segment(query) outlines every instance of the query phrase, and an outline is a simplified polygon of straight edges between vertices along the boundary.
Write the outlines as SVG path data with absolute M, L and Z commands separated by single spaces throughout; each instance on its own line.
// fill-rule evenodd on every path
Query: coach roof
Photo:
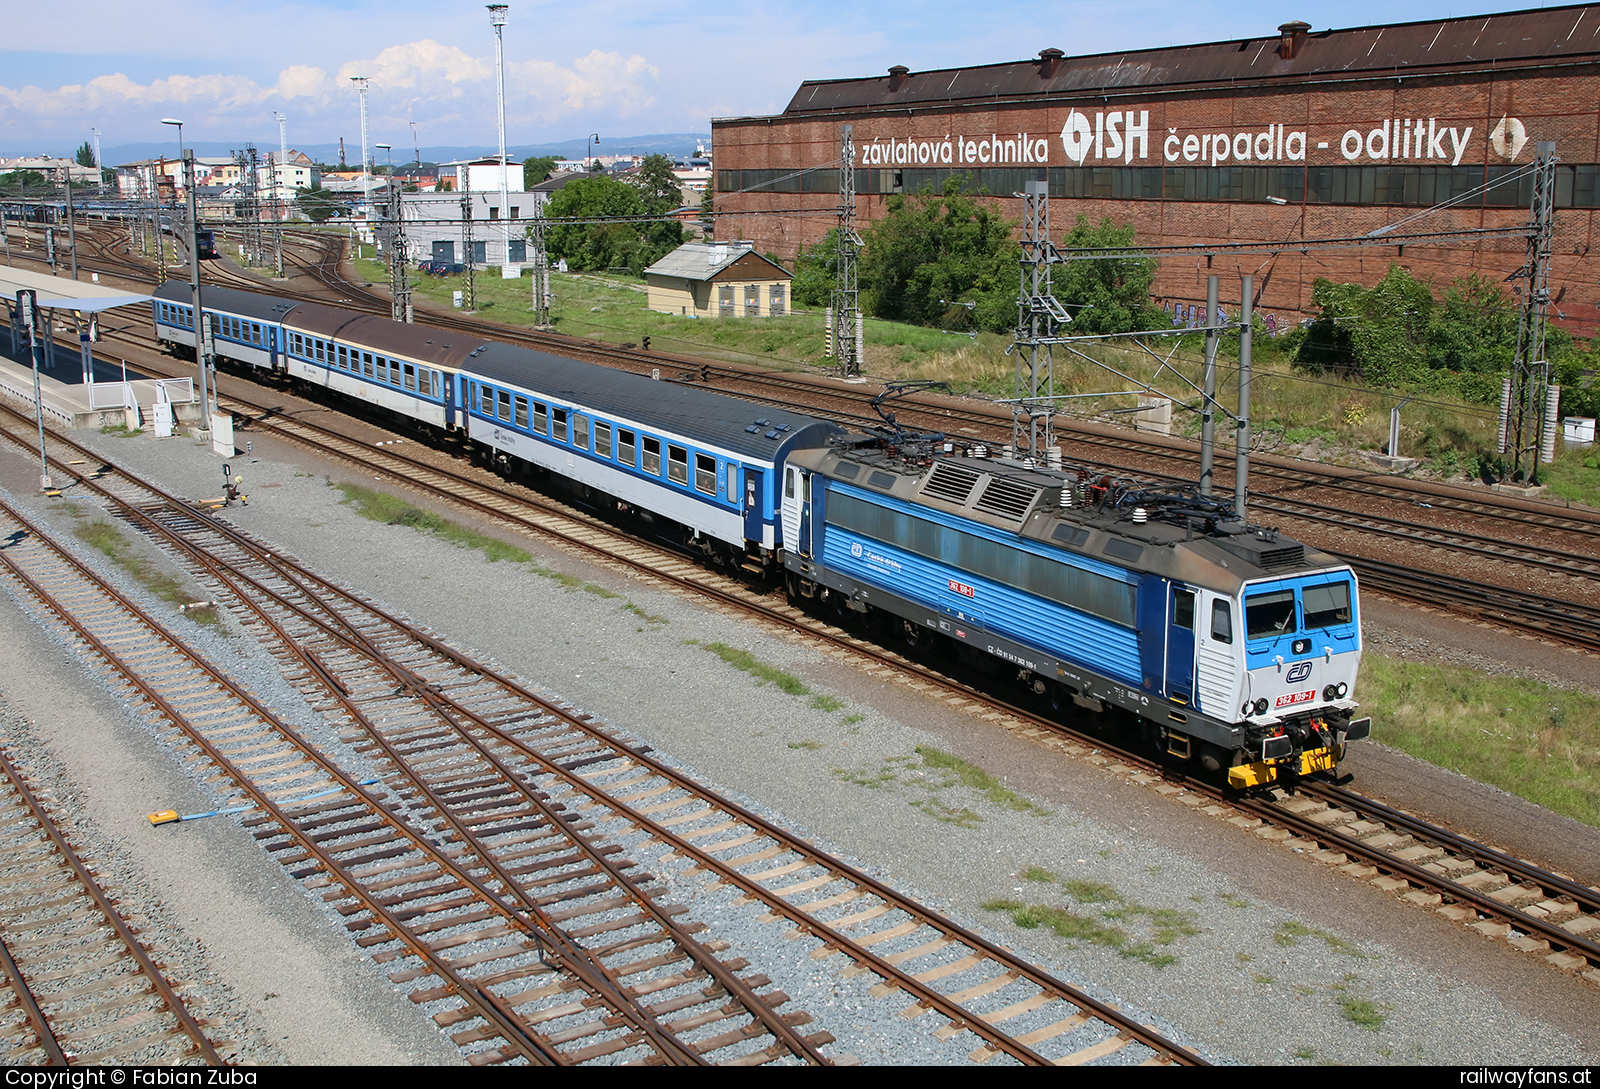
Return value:
M 285 324 L 297 330 L 448 370 L 460 369 L 471 351 L 483 343 L 482 334 L 445 330 L 425 325 L 400 323 L 385 317 L 367 315 L 336 307 L 302 302 L 285 320 Z
M 287 313 L 300 305 L 292 300 L 218 286 L 202 285 L 202 308 L 208 312 L 219 311 L 259 321 L 275 323 L 282 321 Z M 170 280 L 151 293 L 157 299 L 186 306 L 192 304 L 192 286 L 187 282 Z
M 837 110 L 866 110 L 1140 90 L 1191 89 L 1208 85 L 1267 85 L 1433 72 L 1499 71 L 1551 62 L 1593 61 L 1600 52 L 1600 8 L 1576 6 L 1306 33 L 1305 24 L 1286 24 L 1278 33 L 1257 38 L 1069 58 L 1051 49 L 1032 60 L 916 73 L 899 70 L 878 77 L 804 82 L 784 112 L 785 116 Z
M 839 429 L 811 417 L 761 405 L 676 382 L 654 380 L 646 376 L 585 363 L 524 348 L 490 343 L 466 364 L 467 373 L 591 410 L 599 414 L 759 460 L 771 460 L 781 444 L 811 427 L 820 435 Z

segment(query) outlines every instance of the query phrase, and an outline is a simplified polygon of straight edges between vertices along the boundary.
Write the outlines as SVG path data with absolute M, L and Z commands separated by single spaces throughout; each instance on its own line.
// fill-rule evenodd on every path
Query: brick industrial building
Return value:
M 1554 141 L 1559 158 L 1552 318 L 1581 337 L 1600 332 L 1600 266 L 1589 258 L 1600 197 L 1600 7 L 1571 7 L 1322 32 L 1294 21 L 1261 38 L 1072 58 L 1052 48 L 1027 61 L 923 73 L 895 66 L 885 76 L 804 83 L 780 115 L 718 119 L 713 124 L 717 195 L 718 237 L 753 239 L 757 250 L 787 258 L 821 239 L 836 221 L 840 125 L 853 125 L 858 219 L 868 223 L 883 215 L 888 194 L 941 187 L 952 172 L 966 172 L 969 186 L 999 196 L 1006 215 L 1021 219 L 1023 182 L 1048 179 L 1055 239 L 1081 214 L 1134 225 L 1140 244 L 1274 242 L 1362 235 L 1488 185 L 1488 191 L 1410 224 L 1408 231 L 1517 226 L 1527 223 L 1531 180 L 1493 184 L 1533 162 L 1539 141 Z M 1222 273 L 1224 301 L 1238 305 L 1238 273 L 1255 272 L 1260 309 L 1291 321 L 1314 311 L 1310 290 L 1317 277 L 1373 283 L 1397 262 L 1438 289 L 1473 270 L 1500 280 L 1523 265 L 1526 244 L 1518 237 L 1365 249 L 1218 253 L 1209 271 Z M 1154 290 L 1162 303 L 1204 302 L 1206 256 L 1163 257 Z

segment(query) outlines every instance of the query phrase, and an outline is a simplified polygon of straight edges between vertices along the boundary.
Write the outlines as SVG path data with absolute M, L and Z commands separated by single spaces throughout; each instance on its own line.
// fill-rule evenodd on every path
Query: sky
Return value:
M 277 112 L 286 115 L 289 145 L 360 144 L 360 103 L 350 76 L 369 77 L 369 140 L 404 149 L 420 146 L 497 145 L 494 33 L 484 4 L 456 0 L 152 0 L 78 0 L 63 12 L 37 0 L 10 10 L 5 44 L 30 46 L 0 50 L 0 155 L 69 154 L 99 128 L 103 148 L 177 140 L 161 118 L 183 119 L 185 143 L 278 146 Z M 711 117 L 780 113 L 803 80 L 877 75 L 900 63 L 914 71 L 1024 59 L 1051 45 L 1073 55 L 1272 35 L 1282 22 L 1301 18 L 1319 29 L 1521 10 L 1530 4 L 1434 0 L 1262 3 L 1257 0 L 1126 0 L 1122 3 L 906 0 L 891 5 L 796 0 L 786 4 L 702 4 L 683 10 L 620 0 L 512 0 L 504 33 L 508 144 L 514 147 L 587 137 L 709 132 Z

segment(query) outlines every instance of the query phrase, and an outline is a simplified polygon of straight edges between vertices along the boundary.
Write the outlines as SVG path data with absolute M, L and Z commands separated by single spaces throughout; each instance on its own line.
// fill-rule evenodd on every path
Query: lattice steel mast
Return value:
M 1013 448 L 1019 458 L 1025 449 L 1038 463 L 1045 463 L 1054 444 L 1053 425 L 1054 406 L 1052 338 L 1058 336 L 1060 327 L 1072 321 L 1066 309 L 1052 294 L 1051 265 L 1062 260 L 1061 253 L 1050 240 L 1048 181 L 1037 180 L 1025 182 L 1017 324 L 1012 350 L 1016 355 L 1016 394 L 1013 404 Z M 1022 420 L 1028 420 L 1025 436 Z
M 1539 463 L 1553 460 L 1556 421 L 1554 407 L 1560 388 L 1550 386 L 1550 367 L 1546 352 L 1546 312 L 1550 300 L 1549 276 L 1553 239 L 1555 200 L 1555 142 L 1542 140 L 1537 145 L 1526 264 L 1510 278 L 1526 278 L 1527 284 L 1519 325 L 1516 353 L 1505 393 L 1499 449 L 1504 458 L 1501 482 L 1537 485 Z
M 833 296 L 832 321 L 829 337 L 843 377 L 860 375 L 864 346 L 864 332 L 859 306 L 857 259 L 863 244 L 856 228 L 856 212 L 853 125 L 845 124 L 840 127 L 839 173 L 840 177 L 836 262 L 836 286 Z
M 458 179 L 461 183 L 461 206 L 464 255 L 464 308 L 469 311 L 475 311 L 474 233 L 470 181 L 470 164 L 463 163 L 458 168 Z

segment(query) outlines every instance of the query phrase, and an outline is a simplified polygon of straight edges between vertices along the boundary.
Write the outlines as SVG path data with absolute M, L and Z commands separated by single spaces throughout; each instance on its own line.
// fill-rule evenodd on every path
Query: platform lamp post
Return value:
M 590 172 L 593 173 L 598 166 L 598 151 L 599 135 L 597 134 L 590 134 L 590 139 L 594 147 L 593 165 Z
M 39 376 L 41 348 L 37 325 L 37 300 L 36 291 L 25 289 L 17 292 L 17 311 L 21 328 L 28 341 L 32 363 L 34 392 L 41 464 L 40 483 L 41 491 L 48 491 L 53 487 L 47 465 L 42 407 L 41 381 Z
M 201 422 L 200 432 L 202 436 L 209 434 L 212 409 L 205 338 L 204 334 L 205 324 L 202 306 L 198 251 L 198 225 L 194 179 L 195 162 L 192 150 L 181 148 L 182 121 L 174 118 L 165 118 L 162 123 L 179 127 L 180 155 L 188 175 L 187 195 L 188 213 L 188 245 L 190 257 L 191 289 L 194 339 L 200 386 Z

